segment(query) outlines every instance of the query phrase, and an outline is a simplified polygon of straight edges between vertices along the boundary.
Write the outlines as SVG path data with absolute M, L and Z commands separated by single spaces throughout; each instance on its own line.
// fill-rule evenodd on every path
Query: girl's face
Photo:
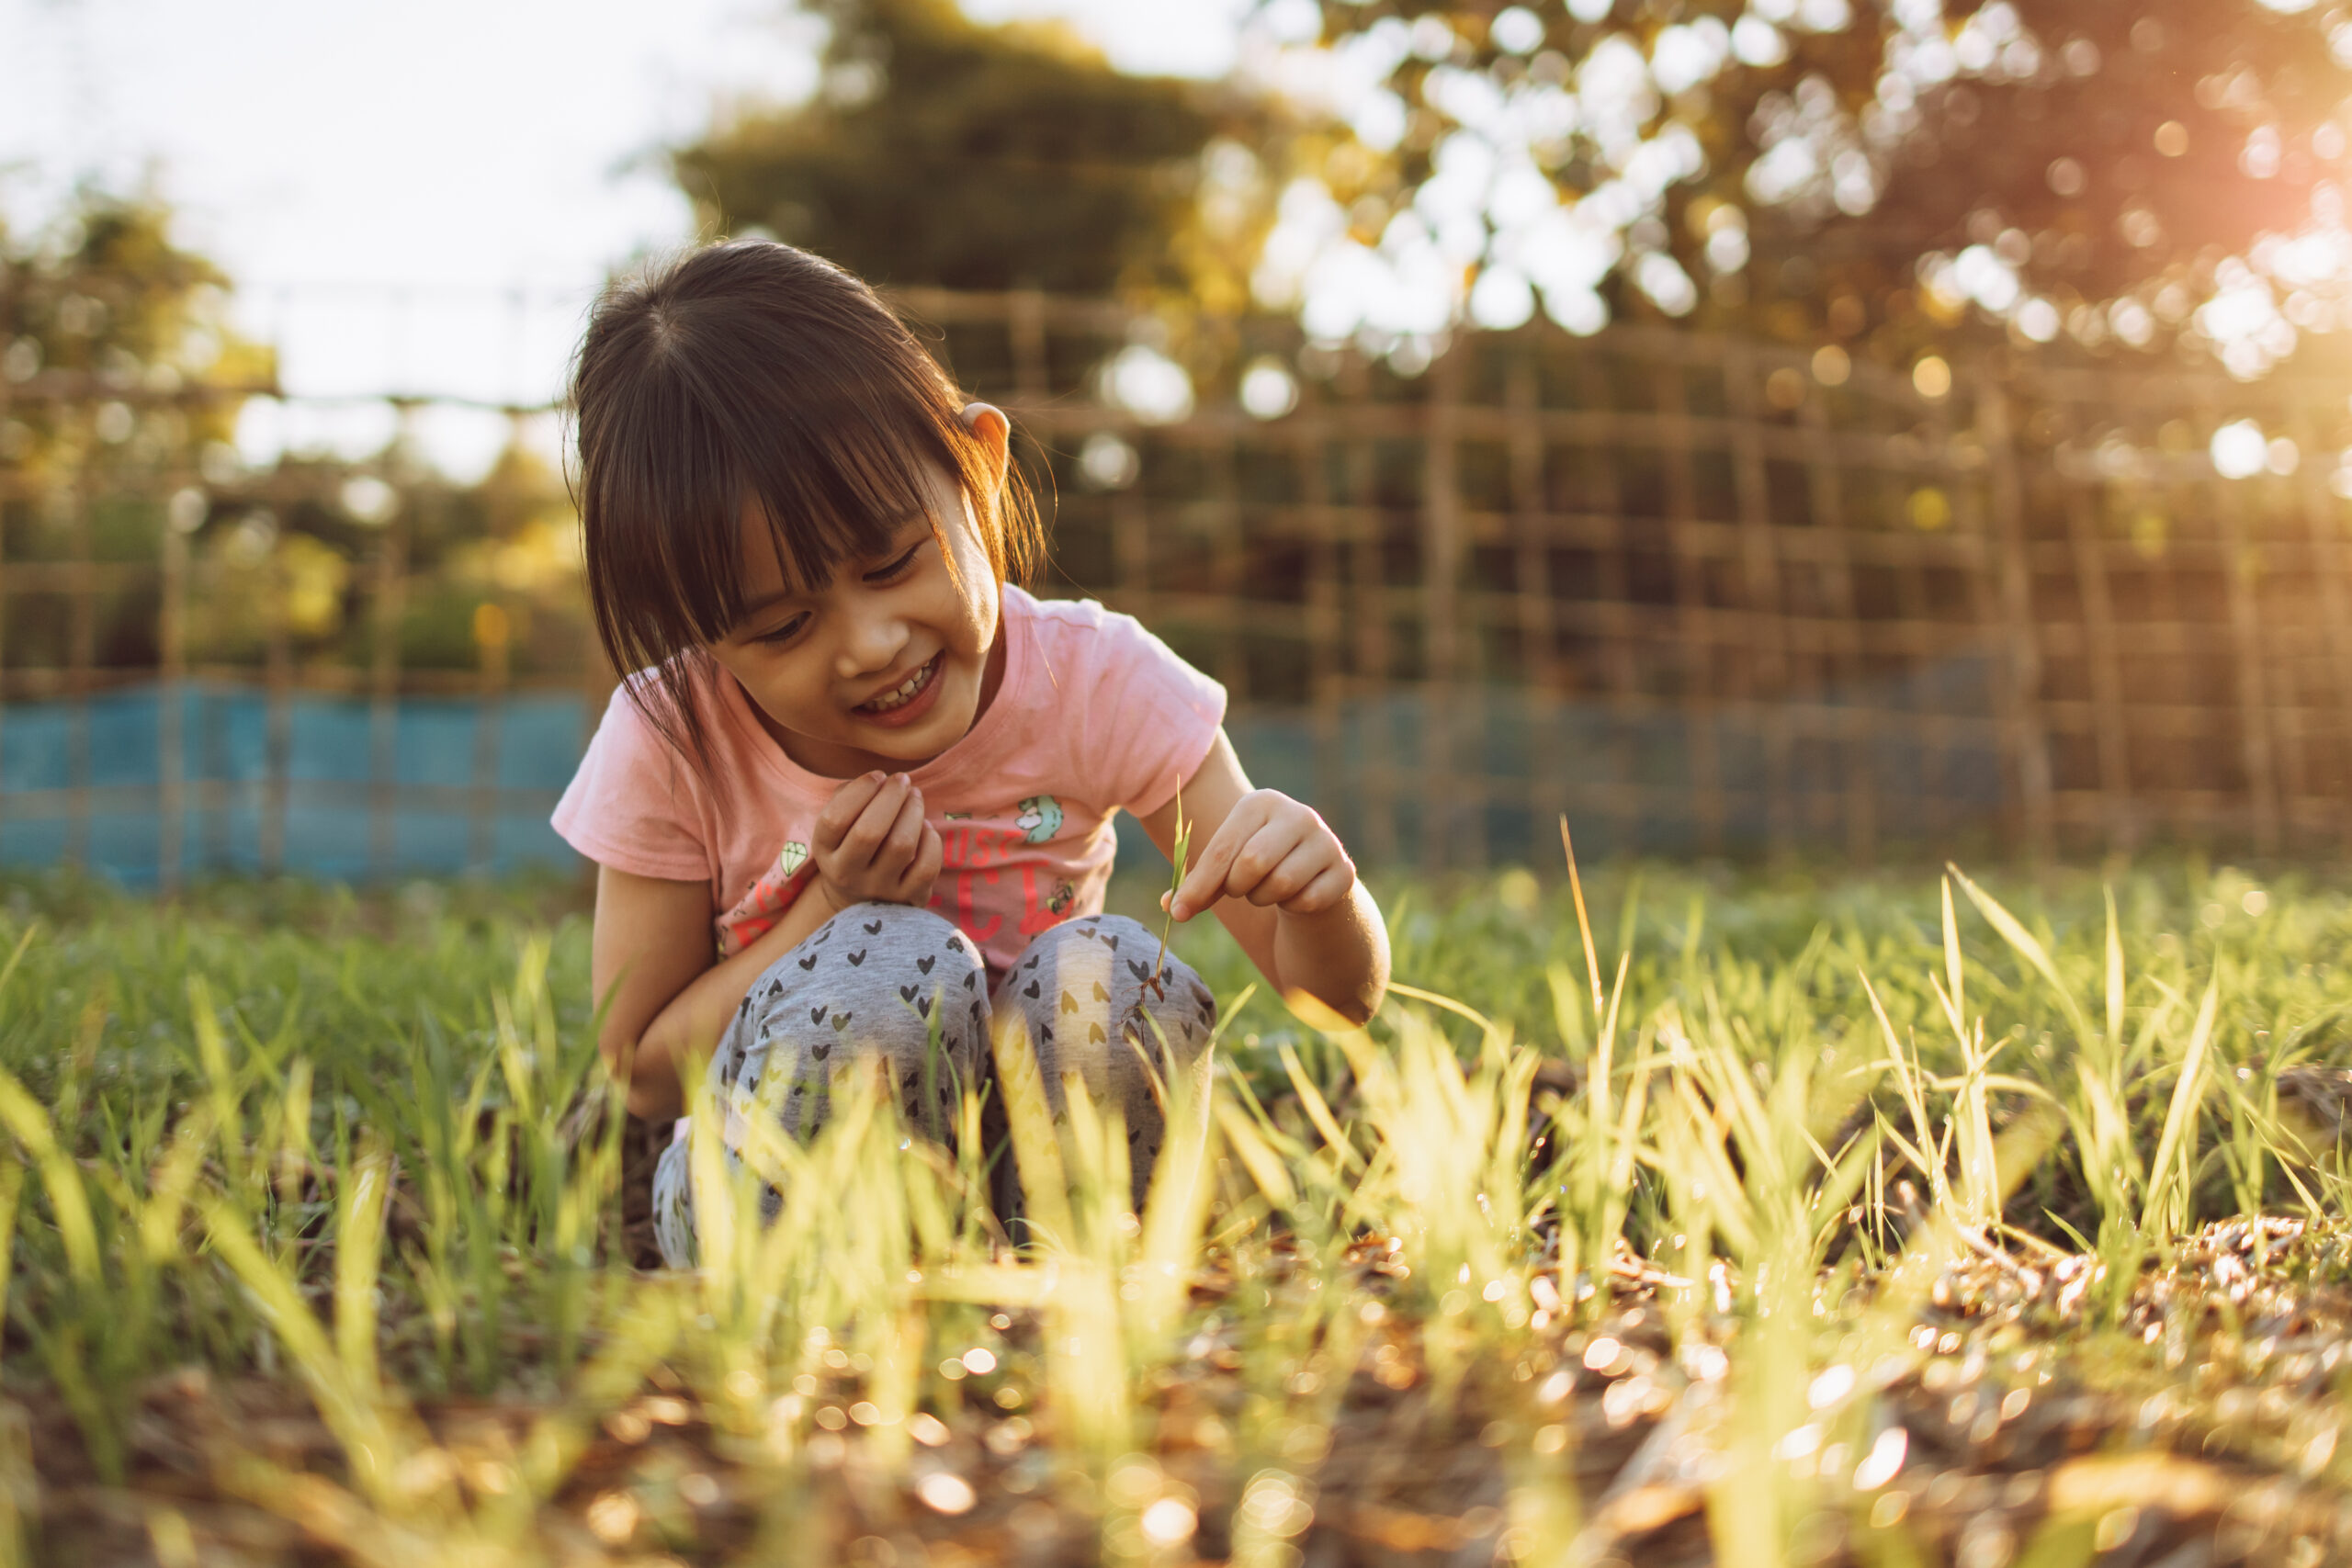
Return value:
M 741 684 L 787 757 L 818 774 L 846 779 L 870 770 L 902 771 L 937 756 L 970 729 L 1001 680 L 1000 587 L 969 502 L 948 472 L 928 475 L 932 516 L 909 515 L 891 528 L 887 547 L 869 558 L 844 562 L 829 583 L 803 593 L 791 588 L 778 560 L 764 512 L 755 502 L 746 506 L 741 529 L 746 609 L 728 637 L 709 647 L 710 655 Z M 1001 455 L 1007 435 L 1001 413 L 978 404 L 967 417 Z

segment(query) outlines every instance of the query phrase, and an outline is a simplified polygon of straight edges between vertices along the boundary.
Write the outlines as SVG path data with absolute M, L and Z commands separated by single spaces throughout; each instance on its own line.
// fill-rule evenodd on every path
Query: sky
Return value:
M 729 103 L 787 99 L 808 90 L 820 32 L 774 0 L 0 0 L 0 209 L 17 223 L 38 219 L 76 178 L 96 170 L 119 187 L 149 181 L 177 209 L 181 241 L 217 260 L 236 278 L 241 324 L 277 345 L 288 390 L 320 399 L 401 391 L 524 402 L 552 398 L 589 299 L 612 265 L 690 239 L 690 214 L 651 154 L 691 135 Z M 1241 0 L 967 0 L 982 19 L 1053 16 L 1068 21 L 1126 70 L 1213 76 L 1230 67 Z M 384 410 L 356 403 L 256 413 L 240 443 L 262 450 L 288 440 L 363 449 L 379 443 Z M 453 466 L 486 459 L 503 433 L 490 418 L 456 414 L 437 437 Z

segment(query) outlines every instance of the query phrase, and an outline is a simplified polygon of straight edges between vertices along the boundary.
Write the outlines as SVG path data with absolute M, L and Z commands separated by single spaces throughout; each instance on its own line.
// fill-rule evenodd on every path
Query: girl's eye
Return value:
M 791 641 L 808 623 L 808 616 L 804 614 L 794 616 L 780 626 L 758 636 L 753 640 L 761 644 L 775 646 Z
M 867 581 L 887 582 L 902 574 L 913 562 L 922 547 L 920 542 L 888 564 L 866 574 Z

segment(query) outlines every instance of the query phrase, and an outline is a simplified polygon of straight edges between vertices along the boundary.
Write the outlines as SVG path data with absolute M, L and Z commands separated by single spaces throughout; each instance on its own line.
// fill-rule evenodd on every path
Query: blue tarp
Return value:
M 1977 655 L 1949 660 L 1894 677 L 1837 684 L 1781 705 L 1614 707 L 1605 697 L 1565 697 L 1503 686 L 1459 690 L 1452 702 L 1410 691 L 1352 700 L 1340 708 L 1333 748 L 1318 769 L 1315 726 L 1302 716 L 1256 711 L 1230 715 L 1227 728 L 1253 782 L 1312 802 L 1351 845 L 1378 846 L 1384 812 L 1395 859 L 1403 864 L 1553 863 L 1560 852 L 1553 809 L 1574 807 L 1579 853 L 1690 855 L 1707 845 L 1702 775 L 1710 774 L 1722 814 L 1712 841 L 1726 853 L 1758 852 L 1773 841 L 1772 803 L 1777 796 L 1789 841 L 1842 849 L 1857 798 L 1876 800 L 1878 842 L 1949 843 L 1951 834 L 1993 827 L 2007 798 L 1994 715 L 1994 660 Z
M 546 821 L 579 758 L 585 737 L 583 699 L 562 693 L 481 699 L 406 696 L 392 704 L 385 774 L 387 840 L 379 859 L 375 840 L 378 818 L 362 792 L 377 776 L 374 716 L 368 699 L 298 694 L 288 700 L 280 870 L 335 879 L 576 865 L 577 860 Z M 258 689 L 194 683 L 111 690 L 80 701 L 13 704 L 0 711 L 0 863 L 45 864 L 69 859 L 136 887 L 157 882 L 164 848 L 164 718 L 176 707 L 181 782 L 180 865 L 183 875 L 262 870 L 263 818 L 271 800 L 267 696 Z M 494 791 L 478 825 L 464 796 L 420 796 L 420 789 L 466 790 L 479 784 Z M 81 815 L 67 790 L 86 784 L 93 806 Z
M 1880 840 L 1937 840 L 1995 821 L 2004 801 L 2003 774 L 1993 729 L 1993 660 L 1978 656 L 1944 660 L 1901 676 L 1828 689 L 1777 709 L 1723 706 L 1679 713 L 1491 686 L 1442 702 L 1411 689 L 1347 701 L 1319 736 L 1314 716 L 1274 709 L 1235 710 L 1227 728 L 1252 781 L 1312 802 L 1366 859 L 1387 848 L 1404 864 L 1551 861 L 1558 851 L 1545 803 L 1576 803 L 1581 852 L 1691 853 L 1702 846 L 1701 773 L 1711 769 L 1723 812 L 1713 840 L 1733 853 L 1762 848 L 1773 837 L 1769 804 L 1777 796 L 1791 840 L 1838 847 L 1858 795 L 1878 801 Z M 278 870 L 335 880 L 576 867 L 579 862 L 547 822 L 588 736 L 584 698 L 560 693 L 482 698 L 405 696 L 393 703 L 385 738 L 368 699 L 300 694 L 288 700 Z M 177 864 L 182 876 L 263 871 L 265 814 L 274 803 L 268 703 L 262 690 L 211 683 L 116 689 L 81 700 L 10 705 L 0 711 L 0 863 L 33 866 L 72 860 L 131 886 L 153 886 L 164 871 L 164 718 L 176 709 L 181 795 Z M 1120 818 L 1124 859 L 1152 854 L 1131 818 Z M 1865 739 L 1847 721 L 1875 715 Z M 380 760 L 388 788 L 369 795 Z

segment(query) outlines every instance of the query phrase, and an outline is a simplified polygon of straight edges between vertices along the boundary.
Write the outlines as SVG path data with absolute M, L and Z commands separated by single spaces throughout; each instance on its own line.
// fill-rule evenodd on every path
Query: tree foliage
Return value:
M 274 355 L 237 333 L 230 319 L 231 280 L 217 265 L 176 243 L 165 203 L 90 188 L 42 228 L 0 231 L 0 558 L 153 564 L 167 529 L 187 540 L 191 578 L 180 626 L 184 655 L 196 666 L 256 664 L 278 632 L 300 660 L 364 668 L 374 656 L 368 564 L 399 513 L 404 584 L 398 637 L 404 668 L 469 669 L 481 660 L 480 607 L 497 599 L 503 651 L 516 670 L 576 663 L 576 527 L 560 475 L 521 447 L 509 448 L 483 480 L 462 486 L 434 473 L 401 441 L 365 460 L 298 450 L 258 470 L 241 459 L 233 437 L 247 395 L 275 388 Z M 152 669 L 160 659 L 161 592 L 153 576 L 130 572 L 94 590 L 82 609 L 65 593 L 19 594 L 0 624 L 0 666 L 60 671 L 85 658 L 97 668 Z
M 876 283 L 994 290 L 1023 286 L 1089 296 L 1168 286 L 1182 276 L 1168 241 L 1189 223 L 1199 157 L 1227 110 L 1214 92 L 1176 79 L 1124 76 L 1064 30 L 1034 25 L 982 26 L 965 17 L 949 0 L 826 0 L 820 11 L 832 26 L 819 93 L 805 106 L 738 118 L 675 154 L 675 177 L 701 208 L 706 228 L 731 233 L 757 228 L 833 258 Z
M 1264 0 L 1261 20 L 1295 32 L 1274 74 L 1307 85 L 1354 125 L 1354 140 L 1287 202 L 1260 275 L 1261 299 L 1300 308 L 1317 336 L 1383 339 L 1460 319 L 1504 326 L 1541 307 L 1576 331 L 1623 314 L 1740 322 L 1792 337 L 1878 335 L 1899 344 L 1971 325 L 2031 342 L 2068 335 L 2084 348 L 2174 346 L 2259 375 L 2307 333 L 2344 324 L 2352 244 L 2341 219 L 2352 12 L 2289 0 L 1998 0 L 1946 15 L 1939 0 L 1545 0 L 1527 6 L 1416 0 L 1322 0 L 1318 39 L 1297 38 L 1306 0 Z M 1432 312 L 1411 317 L 1416 278 L 1449 297 Z
M 237 336 L 227 321 L 228 279 L 211 261 L 179 247 L 171 237 L 169 209 L 151 198 L 123 197 L 93 189 L 42 230 L 15 231 L 0 218 L 0 369 L 10 393 L 0 426 L 0 461 L 16 479 L 9 504 L 21 513 L 38 494 L 129 468 L 195 468 L 206 445 L 227 440 L 239 400 L 232 389 L 267 384 L 274 369 L 269 355 Z

